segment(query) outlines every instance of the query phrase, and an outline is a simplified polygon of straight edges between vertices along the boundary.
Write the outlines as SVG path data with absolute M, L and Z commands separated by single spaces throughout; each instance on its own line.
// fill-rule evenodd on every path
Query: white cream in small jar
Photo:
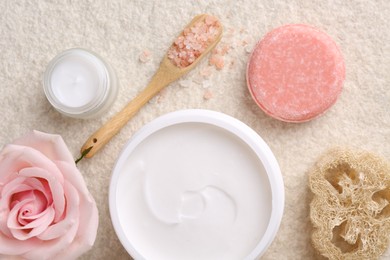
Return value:
M 110 187 L 110 212 L 115 229 L 121 242 L 134 259 L 175 260 L 255 259 L 261 256 L 269 246 L 277 232 L 281 220 L 284 204 L 284 191 L 283 182 L 278 165 L 269 148 L 257 134 L 242 122 L 221 113 L 204 110 L 188 110 L 175 112 L 161 117 L 148 124 L 129 141 L 119 158 L 113 172 Z
M 68 116 L 78 118 L 92 118 L 100 115 L 110 107 L 117 96 L 118 88 L 115 74 L 111 67 L 100 57 L 96 54 L 86 50 L 78 48 L 74 48 L 65 51 L 57 55 L 49 64 L 44 75 L 44 91 L 48 100 L 55 109 L 61 113 Z

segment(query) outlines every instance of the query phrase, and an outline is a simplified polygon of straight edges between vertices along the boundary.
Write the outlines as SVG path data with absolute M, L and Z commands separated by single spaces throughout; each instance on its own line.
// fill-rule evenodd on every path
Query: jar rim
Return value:
M 102 105 L 107 98 L 110 87 L 110 79 L 108 70 L 107 66 L 103 60 L 96 54 L 90 51 L 80 48 L 72 48 L 62 52 L 57 55 L 50 61 L 48 66 L 44 74 L 44 91 L 47 98 L 51 105 L 59 111 L 70 116 L 76 116 L 80 115 L 93 113 L 99 110 Z M 85 104 L 81 106 L 69 106 L 65 104 L 60 100 L 55 95 L 51 81 L 51 77 L 54 69 L 59 64 L 66 59 L 73 56 L 81 57 L 89 62 L 94 65 L 95 68 L 99 75 L 99 83 L 96 87 L 96 93 L 94 97 L 89 101 Z

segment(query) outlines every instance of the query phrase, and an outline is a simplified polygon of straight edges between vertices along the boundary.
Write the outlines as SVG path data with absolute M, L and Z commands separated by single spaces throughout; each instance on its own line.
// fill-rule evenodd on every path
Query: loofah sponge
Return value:
M 330 151 L 321 158 L 309 173 L 310 188 L 314 195 L 310 207 L 310 216 L 313 226 L 312 241 L 314 246 L 322 255 L 331 259 L 376 259 L 385 251 L 389 244 L 390 224 L 390 165 L 380 157 L 364 151 L 354 151 L 337 148 Z

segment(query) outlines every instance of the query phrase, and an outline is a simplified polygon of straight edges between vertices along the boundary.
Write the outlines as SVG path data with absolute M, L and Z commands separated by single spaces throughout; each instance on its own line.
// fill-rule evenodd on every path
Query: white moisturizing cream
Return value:
M 105 111 L 113 102 L 117 94 L 117 88 L 115 75 L 110 66 L 106 63 L 97 55 L 89 51 L 82 49 L 71 49 L 63 52 L 56 56 L 49 64 L 46 70 L 44 78 L 44 91 L 50 103 L 60 112 L 68 116 L 79 118 L 90 118 L 98 115 Z
M 272 241 L 280 224 L 284 203 L 284 195 L 283 182 L 278 165 L 267 145 L 254 131 L 239 121 L 221 113 L 202 110 L 187 110 L 172 113 L 164 116 L 147 125 L 130 140 L 121 155 L 114 169 L 110 188 L 110 211 L 115 229 L 123 245 L 135 259 L 189 259 L 255 259 L 263 253 Z

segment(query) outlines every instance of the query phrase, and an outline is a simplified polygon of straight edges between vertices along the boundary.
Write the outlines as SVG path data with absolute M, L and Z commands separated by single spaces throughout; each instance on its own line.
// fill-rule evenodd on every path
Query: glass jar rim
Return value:
M 107 98 L 110 87 L 110 79 L 108 70 L 107 66 L 103 60 L 96 54 L 88 50 L 80 48 L 72 48 L 62 52 L 57 55 L 50 61 L 48 66 L 44 74 L 44 91 L 47 98 L 51 105 L 58 110 L 63 113 L 71 116 L 75 116 L 84 114 L 89 113 L 93 113 L 97 111 L 105 100 Z M 94 65 L 99 75 L 99 83 L 96 87 L 96 95 L 87 103 L 81 106 L 77 106 L 73 107 L 65 104 L 58 99 L 54 93 L 53 88 L 51 81 L 51 76 L 55 67 L 59 64 L 65 59 L 72 56 L 76 56 L 81 57 Z

